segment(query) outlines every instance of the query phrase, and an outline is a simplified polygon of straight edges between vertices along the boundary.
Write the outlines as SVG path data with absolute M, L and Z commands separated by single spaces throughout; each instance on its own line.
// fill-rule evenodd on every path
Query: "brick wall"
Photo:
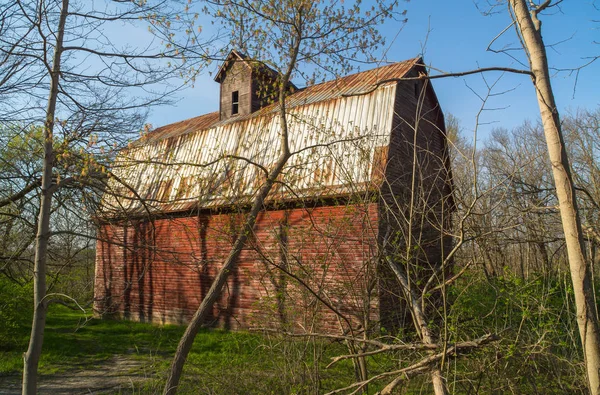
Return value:
M 377 320 L 374 255 L 376 257 L 377 203 L 265 211 L 258 218 L 254 234 L 241 255 L 236 269 L 230 276 L 224 294 L 215 306 L 208 320 L 213 325 L 228 328 L 256 326 L 285 327 L 289 329 L 322 330 L 334 332 L 347 328 L 349 321 L 356 329 L 368 319 Z M 232 244 L 234 235 L 244 218 L 243 214 L 227 213 L 157 219 L 152 222 L 142 221 L 103 226 L 97 248 L 95 298 L 95 309 L 98 314 L 110 313 L 127 319 L 164 323 L 184 323 L 191 317 L 208 289 Z
M 394 117 L 384 177 L 381 188 L 379 242 L 384 243 L 383 238 L 387 236 L 387 254 L 393 256 L 396 261 L 404 266 L 417 287 L 420 281 L 429 277 L 431 273 L 441 262 L 451 247 L 452 239 L 448 233 L 450 228 L 451 200 L 450 176 L 445 137 L 445 128 L 443 114 L 428 81 L 411 80 L 398 82 L 394 111 Z M 387 264 L 379 268 L 381 297 L 381 310 L 397 313 L 385 317 L 391 320 L 383 325 L 394 327 L 410 325 L 411 317 L 402 307 L 404 301 L 397 281 Z M 414 77 L 425 70 L 413 69 L 406 77 Z

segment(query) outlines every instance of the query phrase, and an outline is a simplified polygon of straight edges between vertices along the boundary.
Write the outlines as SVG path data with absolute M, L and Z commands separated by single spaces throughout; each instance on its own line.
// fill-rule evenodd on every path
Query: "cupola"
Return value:
M 276 99 L 279 88 L 280 74 L 263 63 L 254 60 L 250 60 L 247 56 L 235 50 L 232 50 L 219 69 L 215 78 L 216 82 L 220 83 L 220 121 L 235 117 L 248 115 L 270 104 Z M 290 82 L 287 88 L 290 93 L 298 89 Z

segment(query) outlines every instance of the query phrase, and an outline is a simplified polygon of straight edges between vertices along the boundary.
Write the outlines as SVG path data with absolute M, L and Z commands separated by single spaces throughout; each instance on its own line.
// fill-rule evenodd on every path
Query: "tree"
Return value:
M 329 73 L 336 70 L 345 71 L 350 67 L 349 61 L 361 54 L 369 54 L 381 44 L 381 38 L 375 29 L 376 25 L 390 16 L 395 5 L 376 5 L 372 11 L 362 12 L 358 2 L 347 7 L 337 3 L 291 0 L 278 3 L 277 8 L 267 1 L 258 0 L 249 2 L 221 1 L 210 2 L 206 11 L 220 19 L 231 32 L 232 42 L 258 63 L 262 59 L 274 59 L 265 64 L 279 72 L 274 100 L 278 107 L 278 115 L 280 126 L 280 150 L 277 162 L 267 169 L 263 169 L 265 181 L 254 198 L 233 246 L 212 285 L 189 324 L 177 348 L 164 389 L 164 394 L 176 394 L 184 363 L 197 333 L 214 302 L 219 297 L 229 274 L 235 266 L 239 255 L 254 227 L 258 213 L 263 209 L 265 200 L 280 177 L 287 162 L 294 153 L 289 146 L 286 99 L 289 94 L 288 86 L 293 76 L 299 73 L 299 64 L 313 64 Z M 309 82 L 315 79 L 308 77 Z
M 498 231 L 491 242 L 502 249 L 505 259 L 499 261 L 500 265 L 492 265 L 492 272 L 501 273 L 501 265 L 510 265 L 513 271 L 525 279 L 531 274 L 542 273 L 548 279 L 558 272 L 559 266 L 552 264 L 552 256 L 563 246 L 560 220 L 555 209 L 556 201 L 550 168 L 545 150 L 543 132 L 539 125 L 527 122 L 509 132 L 503 129 L 494 130 L 483 152 L 487 173 L 492 182 L 500 184 L 504 203 L 495 213 Z
M 567 145 L 571 154 L 579 201 L 583 228 L 587 235 L 588 242 L 592 245 L 589 258 L 592 264 L 596 262 L 595 252 L 600 234 L 597 228 L 600 193 L 598 186 L 599 169 L 598 160 L 598 145 L 600 129 L 600 109 L 590 110 L 582 109 L 562 119 L 562 127 L 566 135 Z
M 436 75 L 414 77 L 422 80 L 462 76 L 493 71 L 499 71 L 529 75 L 532 79 L 537 97 L 550 160 L 552 169 L 563 230 L 565 237 L 572 281 L 576 297 L 577 317 L 587 370 L 590 390 L 594 394 L 600 392 L 600 339 L 598 331 L 598 319 L 594 305 L 594 296 L 590 270 L 587 264 L 584 240 L 569 160 L 561 129 L 561 124 L 551 85 L 545 46 L 541 34 L 541 22 L 538 17 L 546 9 L 552 5 L 552 0 L 547 0 L 540 4 L 523 0 L 510 0 L 507 2 L 513 21 L 510 26 L 514 25 L 529 64 L 529 69 L 525 70 L 506 67 L 489 67 L 455 73 L 444 73 Z M 507 28 L 500 35 L 506 32 Z
M 40 202 L 38 208 L 34 254 L 34 314 L 29 347 L 24 356 L 23 394 L 36 393 L 37 367 L 41 352 L 49 296 L 46 283 L 49 239 L 60 227 L 54 226 L 52 218 L 56 205 L 55 197 L 59 189 L 76 187 L 102 190 L 106 174 L 104 161 L 110 158 L 110 151 L 122 146 L 128 133 L 141 129 L 147 107 L 161 103 L 174 88 L 171 77 L 190 69 L 192 79 L 199 57 L 187 51 L 200 45 L 191 34 L 195 17 L 184 10 L 178 15 L 169 2 L 109 3 L 105 5 L 72 2 L 68 0 L 11 1 L 0 6 L 1 24 L 0 52 L 2 68 L 7 71 L 0 83 L 4 96 L 0 104 L 4 110 L 3 127 L 39 127 L 42 131 L 42 155 L 40 171 L 33 180 L 4 200 L 13 202 L 27 196 L 34 188 L 39 188 Z M 137 48 L 111 43 L 108 25 L 122 23 L 136 30 L 148 23 L 157 42 L 143 48 Z M 183 26 L 189 33 L 176 36 L 171 32 Z
M 0 180 L 0 231 L 2 235 L 2 241 L 0 245 L 0 271 L 6 278 L 23 285 L 29 277 L 28 267 L 32 261 L 30 251 L 34 236 L 35 219 L 37 211 L 37 197 L 32 193 L 38 185 L 37 180 L 39 169 L 41 149 L 41 130 L 37 128 L 26 131 L 21 128 L 9 128 L 5 127 L 0 130 Z M 13 199 L 15 194 L 24 190 L 29 192 L 17 199 Z
M 541 23 L 537 16 L 551 4 L 551 0 L 546 1 L 540 5 L 534 4 L 530 7 L 525 0 L 510 0 L 509 4 L 513 13 L 516 26 L 529 61 L 533 82 L 537 97 L 549 155 L 552 167 L 562 224 L 564 232 L 577 309 L 577 317 L 587 371 L 590 390 L 592 394 L 600 394 L 600 338 L 590 270 L 587 261 L 583 235 L 570 163 L 561 128 L 561 124 L 551 85 L 545 46 L 541 34 Z
M 373 339 L 364 340 L 364 348 L 359 352 L 334 358 L 332 364 L 341 360 L 417 349 L 416 355 L 402 355 L 400 368 L 375 375 L 329 393 L 358 392 L 372 382 L 388 380 L 380 394 L 389 394 L 413 376 L 430 375 L 433 393 L 446 395 L 449 391 L 445 371 L 449 360 L 498 340 L 496 335 L 488 333 L 478 338 L 451 342 L 454 335 L 450 329 L 449 312 L 451 305 L 449 289 L 471 267 L 471 262 L 464 262 L 455 269 L 454 260 L 464 246 L 479 235 L 470 225 L 484 195 L 491 193 L 478 185 L 478 161 L 475 149 L 464 142 L 458 132 L 458 121 L 450 116 L 446 131 L 440 109 L 432 104 L 429 94 L 427 77 L 423 72 L 400 79 L 400 84 L 417 84 L 419 94 L 417 98 L 415 116 L 402 116 L 402 126 L 392 144 L 397 145 L 404 165 L 386 173 L 380 198 L 384 206 L 384 236 L 378 247 L 384 270 L 378 273 L 389 290 L 394 290 L 400 297 L 393 302 L 398 313 L 406 317 L 404 326 L 399 331 L 404 335 L 393 339 L 391 344 Z M 450 160 L 458 165 L 458 178 L 451 169 Z M 430 136 L 439 136 L 438 141 Z M 442 150 L 435 144 L 442 144 Z

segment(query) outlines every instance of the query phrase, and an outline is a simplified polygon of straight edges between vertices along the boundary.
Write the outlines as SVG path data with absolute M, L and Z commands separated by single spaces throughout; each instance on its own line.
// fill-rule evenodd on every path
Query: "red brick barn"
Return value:
M 380 260 L 384 244 L 403 247 L 410 236 L 417 247 L 419 264 L 432 268 L 439 263 L 450 240 L 445 234 L 450 186 L 443 115 L 429 81 L 409 78 L 426 73 L 420 57 L 301 89 L 289 85 L 288 116 L 292 156 L 271 195 L 208 323 L 228 328 L 264 326 L 306 330 L 342 331 L 396 322 L 400 315 L 398 285 Z M 276 105 L 269 105 L 278 74 L 263 66 L 258 66 L 234 50 L 219 71 L 215 80 L 221 84 L 219 111 L 158 128 L 123 150 L 113 165 L 115 176 L 103 201 L 96 262 L 95 312 L 141 321 L 183 323 L 193 315 L 229 251 L 253 197 L 265 178 L 263 171 L 274 164 L 279 153 L 279 123 Z M 407 218 L 420 218 L 407 226 Z

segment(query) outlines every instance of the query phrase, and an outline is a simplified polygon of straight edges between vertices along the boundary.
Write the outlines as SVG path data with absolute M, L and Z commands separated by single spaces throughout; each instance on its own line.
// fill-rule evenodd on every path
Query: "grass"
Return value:
M 70 310 L 62 306 L 54 305 L 49 310 L 44 339 L 43 351 L 39 370 L 41 374 L 52 374 L 59 373 L 77 366 L 92 365 L 103 361 L 114 355 L 130 355 L 138 357 L 150 352 L 157 353 L 168 353 L 184 330 L 180 327 L 172 326 L 155 327 L 149 324 L 135 323 L 124 321 L 105 321 L 92 318 L 90 314 Z M 0 350 L 0 374 L 20 373 L 22 369 L 22 362 L 21 355 L 25 351 L 29 334 L 29 327 L 21 326 L 14 334 L 14 347 L 4 347 L 10 349 Z
M 540 393 L 541 388 L 545 394 L 586 393 L 583 361 L 579 349 L 573 303 L 573 294 L 567 278 L 524 280 L 510 277 L 490 279 L 476 277 L 458 282 L 450 295 L 453 299 L 447 322 L 451 342 L 472 339 L 489 332 L 500 334 L 501 340 L 483 349 L 447 362 L 445 371 L 452 392 L 459 394 L 484 393 Z M 197 336 L 185 367 L 179 394 L 316 394 L 347 386 L 355 380 L 351 361 L 343 361 L 330 368 L 325 368 L 331 357 L 347 353 L 345 346 L 337 342 L 292 340 L 263 334 L 203 329 Z M 96 366 L 115 356 L 139 359 L 144 367 L 143 374 L 150 379 L 131 387 L 131 391 L 138 394 L 160 393 L 171 360 L 184 329 L 179 326 L 161 326 L 125 321 L 99 320 L 54 304 L 49 311 L 40 371 L 44 375 L 59 375 L 72 370 Z M 26 310 L 31 297 L 13 287 L 0 294 L 11 296 L 0 299 L 0 375 L 18 375 L 22 368 L 21 356 L 27 345 L 31 312 Z M 369 373 L 371 377 L 381 372 L 394 370 L 422 357 L 418 352 L 406 351 L 369 357 Z M 427 375 L 412 378 L 399 393 L 406 394 L 431 394 L 431 385 Z M 368 388 L 372 394 L 386 384 L 386 380 Z
M 320 393 L 349 384 L 353 379 L 353 368 L 351 362 L 345 361 L 327 369 L 323 369 L 331 357 L 348 351 L 341 343 L 285 341 L 280 337 L 244 332 L 229 332 L 221 330 L 202 330 L 197 336 L 185 368 L 180 393 L 233 394 L 285 394 Z M 184 327 L 169 325 L 161 326 L 125 321 L 95 319 L 89 314 L 73 311 L 59 305 L 52 305 L 49 311 L 39 372 L 43 375 L 55 375 L 100 364 L 113 356 L 125 356 L 142 360 L 145 367 L 145 373 L 150 379 L 134 390 L 138 393 L 160 393 L 161 386 L 180 337 L 184 331 Z M 23 325 L 13 332 L 11 344 L 0 347 L 0 375 L 19 375 L 22 370 L 22 353 L 26 350 L 29 328 Z M 376 366 L 376 370 L 385 369 L 388 364 L 384 361 Z

